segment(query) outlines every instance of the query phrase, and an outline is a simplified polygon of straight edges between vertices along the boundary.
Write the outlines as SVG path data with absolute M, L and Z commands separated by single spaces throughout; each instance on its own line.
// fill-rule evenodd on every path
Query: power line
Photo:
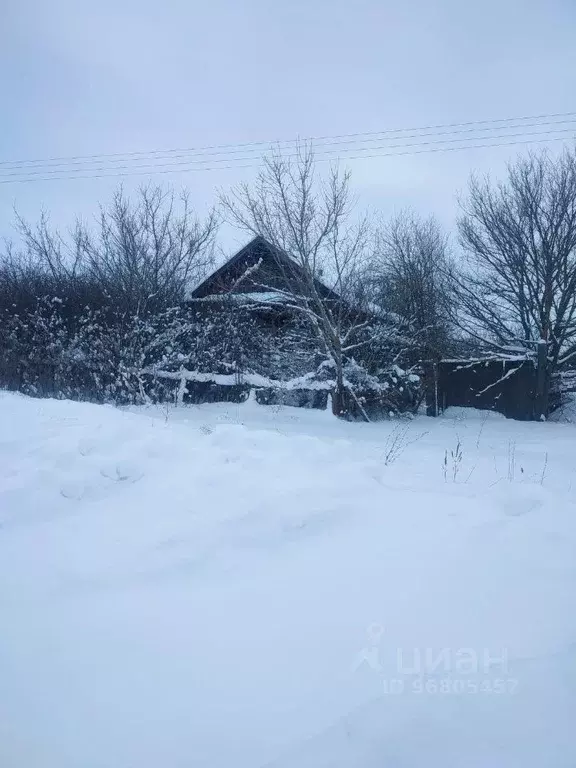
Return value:
M 359 138 L 364 137 L 376 137 L 404 133 L 408 131 L 422 131 L 449 128 L 465 128 L 469 126 L 476 126 L 489 125 L 496 123 L 506 123 L 558 118 L 576 118 L 576 111 L 569 112 L 499 118 L 453 123 L 447 123 L 415 127 L 387 129 L 381 131 L 307 137 L 298 139 L 259 141 L 240 143 L 208 145 L 200 147 L 182 148 L 171 148 L 159 150 L 145 150 L 123 153 L 118 153 L 66 156 L 58 156 L 36 159 L 25 159 L 0 161 L 0 166 L 10 165 L 48 163 L 59 161 L 98 161 L 108 158 L 122 158 L 163 154 L 198 152 L 203 153 L 207 150 L 218 149 L 225 150 L 230 149 L 243 150 L 247 147 L 260 147 L 267 146 L 271 148 L 284 144 L 289 145 L 310 142 L 322 142 L 330 140 Z M 496 130 L 506 126 L 495 126 Z
M 432 153 L 438 153 L 497 147 L 564 141 L 571 138 L 576 139 L 576 135 L 571 137 L 557 137 L 538 139 L 519 140 L 510 142 L 471 145 L 455 147 L 431 148 L 401 152 L 376 153 L 371 155 L 353 156 L 348 156 L 343 159 L 349 161 L 387 157 L 394 157 Z M 70 176 L 30 178 L 4 179 L 0 180 L 0 184 L 21 183 L 44 181 L 54 181 L 82 179 L 94 179 L 150 175 L 150 171 L 132 171 L 132 172 L 78 175 Z M 157 175 L 171 173 L 176 173 L 239 169 L 244 169 L 260 167 L 261 163 L 212 167 L 200 167 L 175 169 L 171 168 L 154 171 Z M 322 162 L 338 160 L 340 158 L 318 158 L 318 162 Z
M 479 128 L 470 128 L 439 132 L 417 133 L 394 137 L 393 141 L 404 141 L 408 139 L 469 134 L 481 132 L 523 129 L 536 127 L 543 128 L 548 126 L 565 125 L 564 131 L 571 130 L 575 127 L 576 118 L 556 121 L 538 122 Z M 202 157 L 217 158 L 212 160 L 190 160 L 190 162 L 222 162 L 243 161 L 250 158 L 229 158 L 228 155 L 237 154 L 243 150 L 236 149 L 217 152 L 173 154 L 167 158 L 153 157 L 136 157 L 131 160 L 126 157 L 126 162 L 132 162 L 140 159 L 158 162 L 158 167 L 169 164 L 162 161 L 176 159 Z M 68 170 L 69 166 L 84 166 L 86 161 L 78 160 L 54 163 L 45 166 L 35 165 L 30 166 L 21 164 L 0 168 L 0 176 L 14 176 L 18 173 L 11 174 L 5 173 L 12 170 L 29 175 L 36 175 L 44 173 L 61 173 Z M 325 147 L 333 146 L 356 145 L 345 151 L 354 151 L 361 148 L 358 145 L 381 141 L 381 137 L 365 139 L 353 139 L 319 142 L 311 142 L 315 155 Z M 507 133 L 500 136 L 483 137 L 473 136 L 467 140 L 490 138 L 514 137 L 520 135 Z M 141 165 L 125 166 L 110 166 L 110 170 L 119 169 L 146 167 Z M 263 152 L 258 148 L 246 148 L 243 153 Z M 280 154 L 286 150 L 297 149 L 290 147 L 277 148 Z M 106 166 L 87 168 L 86 170 L 105 170 Z M 110 159 L 109 163 L 123 162 L 119 159 Z M 90 163 L 101 162 L 96 160 L 89 160 Z M 70 172 L 76 172 L 76 168 L 70 168 Z M 404 146 L 391 144 L 391 147 Z M 79 172 L 86 169 L 79 167 Z
M 87 169 L 80 168 L 69 171 L 75 174 L 86 170 L 107 172 L 112 171 L 142 169 L 155 170 L 178 166 L 201 165 L 208 163 L 252 162 L 254 157 L 243 157 L 239 158 L 218 158 L 210 160 L 179 160 L 175 162 L 161 162 L 157 164 L 144 164 L 112 166 L 103 166 Z M 429 146 L 439 144 L 453 144 L 481 140 L 486 137 L 473 137 L 445 139 L 399 144 L 386 144 L 374 147 L 354 147 L 347 149 L 325 149 L 314 153 L 316 158 L 323 155 L 336 153 L 340 156 L 352 152 L 361 152 Z M 548 134 L 563 133 L 576 130 L 573 126 L 563 129 L 505 134 L 487 137 L 491 140 L 513 138 L 522 138 L 526 136 L 547 136 Z M 35 170 L 29 171 L 18 171 L 11 173 L 0 174 L 0 179 L 29 177 L 33 178 L 43 175 L 56 175 L 65 172 L 61 170 Z M 281 154 L 282 158 L 289 159 L 297 157 L 298 153 L 294 152 L 290 154 Z

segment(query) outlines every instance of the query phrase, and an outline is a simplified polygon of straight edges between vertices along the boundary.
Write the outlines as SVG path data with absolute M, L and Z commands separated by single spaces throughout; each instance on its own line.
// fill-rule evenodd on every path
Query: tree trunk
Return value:
M 342 366 L 341 361 L 336 361 L 336 380 L 334 389 L 332 393 L 332 413 L 336 416 L 343 419 L 350 420 L 350 399 L 349 394 L 344 384 Z
M 332 411 L 334 415 L 340 418 L 349 420 L 350 418 L 348 398 L 348 394 L 345 388 L 337 384 L 332 393 Z
M 549 393 L 551 380 L 548 361 L 548 345 L 546 341 L 542 340 L 538 343 L 537 352 L 537 387 L 535 403 L 535 417 L 538 421 L 547 419 L 549 408 Z

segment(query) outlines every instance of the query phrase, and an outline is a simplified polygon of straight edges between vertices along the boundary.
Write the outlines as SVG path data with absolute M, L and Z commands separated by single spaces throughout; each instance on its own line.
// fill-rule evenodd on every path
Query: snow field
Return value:
M 367 766 L 573 766 L 576 762 L 573 720 L 576 709 L 576 496 L 575 427 L 567 424 L 524 424 L 473 412 L 366 425 L 341 423 L 327 413 L 224 404 L 175 409 L 152 408 L 129 411 L 64 401 L 36 400 L 4 393 L 0 394 L 0 602 L 0 764 L 7 768 L 120 768 L 124 766 Z M 479 662 L 475 671 L 458 665 L 466 651 Z

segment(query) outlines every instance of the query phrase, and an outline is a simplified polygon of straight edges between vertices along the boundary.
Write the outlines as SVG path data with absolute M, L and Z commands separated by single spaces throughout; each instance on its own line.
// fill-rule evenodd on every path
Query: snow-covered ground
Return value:
M 519 423 L 475 412 L 368 425 L 340 423 L 327 413 L 261 407 L 254 403 L 127 411 L 79 403 L 32 399 L 0 392 L 0 765 L 4 768 L 242 768 L 399 767 L 574 768 L 576 752 L 576 425 Z

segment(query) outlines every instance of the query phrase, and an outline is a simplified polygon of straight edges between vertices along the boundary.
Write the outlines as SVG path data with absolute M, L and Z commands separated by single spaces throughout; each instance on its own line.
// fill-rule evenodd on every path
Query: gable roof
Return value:
M 234 276 L 242 267 L 246 270 L 255 265 L 260 261 L 262 265 L 276 272 L 276 279 L 284 283 L 288 282 L 291 274 L 296 277 L 303 271 L 299 264 L 288 254 L 275 246 L 261 236 L 256 236 L 238 251 L 228 260 L 202 281 L 191 293 L 191 299 L 198 299 L 225 292 L 221 288 L 226 285 L 227 280 L 235 282 L 243 275 Z M 316 277 L 317 284 L 325 298 L 339 299 L 338 295 Z M 270 289 L 265 286 L 254 286 L 249 290 L 265 292 Z M 238 292 L 244 293 L 247 289 L 240 278 L 238 285 Z M 288 291 L 290 286 L 285 286 Z

